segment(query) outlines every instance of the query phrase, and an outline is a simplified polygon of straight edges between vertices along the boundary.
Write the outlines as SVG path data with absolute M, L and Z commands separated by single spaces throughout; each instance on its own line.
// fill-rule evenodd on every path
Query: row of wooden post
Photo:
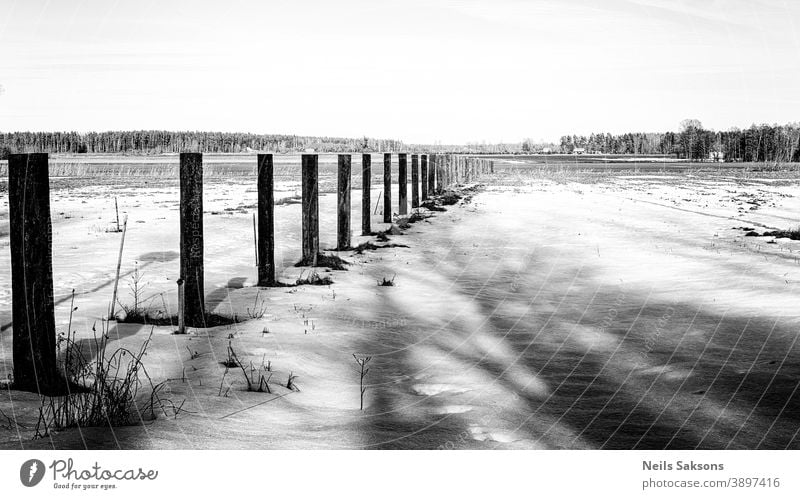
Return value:
M 64 380 L 56 368 L 56 343 L 53 294 L 52 251 L 48 161 L 48 153 L 10 154 L 8 163 L 9 183 L 10 247 L 11 251 L 14 388 L 42 393 L 58 391 Z M 193 327 L 205 327 L 204 282 L 203 171 L 202 153 L 180 153 L 180 264 L 179 293 L 182 303 L 181 323 Z M 411 154 L 411 203 L 412 209 L 454 184 L 474 181 L 483 173 L 494 172 L 493 162 L 484 159 L 445 154 Z M 257 189 L 258 193 L 257 246 L 258 286 L 270 286 L 276 284 L 274 229 L 274 199 L 273 154 L 257 154 Z M 302 187 L 302 257 L 305 265 L 316 265 L 319 252 L 318 154 L 303 154 L 301 165 Z M 337 220 L 337 250 L 345 250 L 351 247 L 350 207 L 351 203 L 351 154 L 339 154 L 338 159 Z M 362 154 L 362 235 L 371 235 L 371 155 Z M 392 223 L 391 178 L 392 153 L 384 153 L 383 223 Z M 399 153 L 398 158 L 398 179 L 399 215 L 407 214 L 407 153 Z

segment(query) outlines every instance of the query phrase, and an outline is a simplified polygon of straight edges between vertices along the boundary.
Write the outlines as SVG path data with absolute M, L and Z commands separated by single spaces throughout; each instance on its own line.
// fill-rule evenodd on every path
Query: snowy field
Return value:
M 408 246 L 338 254 L 350 263 L 347 271 L 331 271 L 332 285 L 256 289 L 252 217 L 257 199 L 253 174 L 208 176 L 205 187 L 206 303 L 210 311 L 239 317 L 244 322 L 176 335 L 173 327 L 109 323 L 110 349 L 123 344 L 135 350 L 153 333 L 144 364 L 155 382 L 167 381 L 163 393 L 184 406 L 180 414 L 125 427 L 70 429 L 32 440 L 40 401 L 36 395 L 5 390 L 0 395 L 0 419 L 0 448 L 105 448 L 114 449 L 217 448 L 440 448 L 444 449 L 657 448 L 800 448 L 800 346 L 797 342 L 800 313 L 800 240 L 745 236 L 747 232 L 797 228 L 800 205 L 794 173 L 713 170 L 677 174 L 526 169 L 515 167 L 483 178 L 486 187 L 470 199 L 411 226 L 388 242 Z M 178 193 L 176 180 L 133 176 L 95 179 L 54 178 L 52 198 L 56 316 L 59 331 L 66 331 L 73 288 L 77 310 L 71 323 L 79 338 L 91 342 L 93 324 L 101 324 L 111 298 L 120 234 L 112 232 L 115 196 L 128 221 L 119 301 L 131 304 L 130 281 L 138 270 L 149 308 L 175 313 L 178 266 Z M 279 280 L 290 284 L 309 269 L 292 267 L 300 253 L 299 177 L 286 176 L 276 186 L 276 249 Z M 11 373 L 11 309 L 7 198 L 4 194 L 0 214 L 0 380 Z M 335 246 L 336 206 L 333 165 L 321 164 L 320 228 L 322 248 Z M 244 364 L 271 365 L 270 393 L 247 392 L 242 371 L 223 367 L 230 347 Z M 373 157 L 373 230 L 385 229 L 380 212 L 382 160 Z M 371 356 L 363 411 L 359 409 L 359 372 L 353 356 Z M 359 234 L 361 191 L 353 190 L 353 229 Z M 353 245 L 376 238 L 355 236 Z M 377 286 L 382 279 L 394 280 L 394 286 Z M 263 310 L 263 317 L 251 318 L 253 309 Z M 285 388 L 291 375 L 296 389 Z

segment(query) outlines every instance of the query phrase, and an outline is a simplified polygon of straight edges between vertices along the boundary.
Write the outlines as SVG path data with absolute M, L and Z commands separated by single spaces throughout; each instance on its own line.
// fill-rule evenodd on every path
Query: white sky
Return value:
M 785 123 L 800 120 L 800 3 L 789 0 L 676 1 L 662 0 L 436 0 L 220 1 L 123 0 L 0 0 L 0 131 L 33 130 L 179 129 L 397 138 L 410 142 L 518 141 L 526 137 L 553 140 L 566 133 L 675 130 L 680 120 L 693 116 L 714 130 L 760 123 Z

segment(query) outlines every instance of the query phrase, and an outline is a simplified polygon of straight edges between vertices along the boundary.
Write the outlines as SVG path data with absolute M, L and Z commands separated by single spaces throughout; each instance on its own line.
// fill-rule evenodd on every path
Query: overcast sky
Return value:
M 122 0 L 0 0 L 0 131 L 39 130 L 178 129 L 396 138 L 411 142 L 518 141 L 526 137 L 553 140 L 566 133 L 675 130 L 681 119 L 694 117 L 713 129 L 800 121 L 800 2 L 777 0 L 718 1 L 618 0 L 423 0 L 218 1 Z

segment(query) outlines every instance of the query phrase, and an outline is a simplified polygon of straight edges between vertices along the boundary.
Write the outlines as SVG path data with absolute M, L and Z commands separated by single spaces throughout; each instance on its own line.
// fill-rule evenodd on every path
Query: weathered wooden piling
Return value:
M 450 188 L 451 178 L 451 174 L 453 159 L 453 155 L 448 155 L 446 163 L 443 168 L 443 172 L 444 180 L 443 185 L 444 189 Z
M 383 223 L 391 223 L 392 219 L 391 187 L 391 161 L 392 153 L 384 153 L 384 179 L 383 198 L 384 202 L 383 213 Z
M 448 162 L 447 169 L 445 173 L 446 175 L 446 182 L 445 187 L 449 189 L 452 185 L 454 180 L 455 165 L 456 161 L 456 156 L 450 155 Z
M 302 154 L 302 161 L 302 231 L 302 258 L 305 265 L 316 266 L 319 249 L 319 224 L 318 201 L 318 154 Z
M 398 162 L 399 166 L 398 171 L 398 179 L 399 203 L 398 214 L 402 215 L 407 214 L 408 207 L 407 206 L 408 202 L 407 197 L 407 184 L 408 180 L 407 175 L 407 153 L 398 153 Z
M 257 218 L 258 225 L 257 244 L 258 278 L 258 286 L 271 286 L 275 284 L 275 268 L 274 264 L 275 254 L 274 227 L 274 193 L 273 154 L 257 154 L 257 189 L 258 193 Z
M 435 176 L 437 160 L 437 154 L 431 154 L 430 157 L 430 161 L 427 178 L 426 179 L 428 196 L 432 196 L 435 195 Z
M 180 180 L 180 277 L 184 282 L 184 317 L 186 325 L 192 327 L 205 327 L 204 288 L 204 245 L 203 222 L 203 164 L 202 153 L 180 153 Z
M 418 209 L 420 204 L 419 197 L 419 157 L 417 154 L 413 154 L 411 160 L 412 158 L 411 175 L 411 181 L 412 209 Z
M 9 225 L 10 237 L 13 343 L 13 385 L 15 389 L 46 394 L 61 392 L 66 386 L 58 371 L 56 361 L 56 337 L 54 311 L 52 263 L 52 231 L 50 211 L 48 163 L 47 153 L 11 154 L 8 159 Z
M 177 334 L 185 334 L 186 332 L 185 316 L 184 315 L 185 308 L 184 303 L 184 294 L 185 288 L 183 279 L 179 278 L 176 282 L 178 289 L 178 306 L 177 317 L 178 327 Z
M 421 197 L 422 202 L 428 200 L 428 155 L 422 154 L 420 158 L 420 165 Z
M 435 180 L 435 190 L 436 194 L 440 194 L 442 192 L 444 180 L 444 166 L 446 162 L 447 157 L 446 153 L 441 155 L 437 155 L 436 161 Z
M 338 161 L 337 216 L 337 250 L 342 251 L 349 249 L 351 245 L 351 155 L 347 154 L 338 154 Z
M 371 234 L 371 154 L 365 152 L 362 156 L 362 235 L 367 235 Z

